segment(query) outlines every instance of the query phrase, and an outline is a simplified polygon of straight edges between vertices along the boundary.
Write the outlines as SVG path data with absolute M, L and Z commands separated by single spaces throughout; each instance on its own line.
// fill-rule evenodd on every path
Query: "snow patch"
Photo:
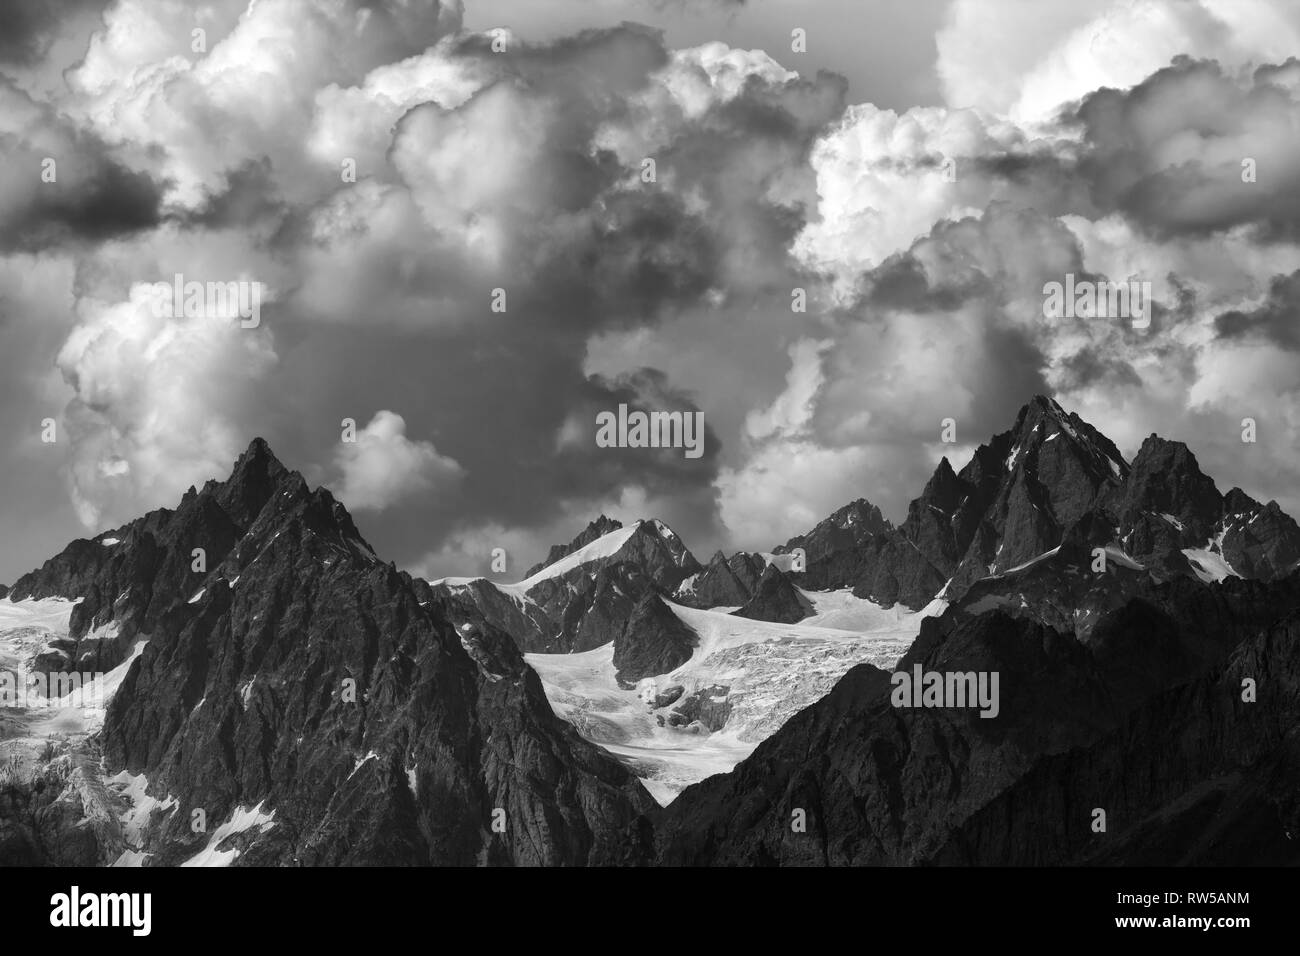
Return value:
M 220 826 L 212 835 L 206 847 L 196 855 L 181 863 L 181 867 L 227 867 L 237 859 L 241 851 L 237 849 L 220 850 L 220 845 L 230 837 L 254 830 L 262 831 L 273 827 L 275 812 L 265 813 L 262 808 L 265 801 L 261 801 L 253 808 L 237 807 L 230 820 Z
M 630 527 L 618 529 L 593 541 L 569 555 L 544 568 L 526 580 L 512 586 L 526 592 L 544 581 L 559 577 L 590 562 L 614 556 L 628 542 L 638 529 L 638 524 Z
M 134 775 L 124 770 L 115 775 L 104 779 L 105 785 L 112 791 L 129 802 L 128 808 L 119 815 L 124 836 L 135 850 L 144 842 L 145 832 L 155 814 L 179 809 L 179 800 L 171 796 L 163 801 L 148 794 L 149 781 L 144 774 Z
M 657 519 L 652 522 L 655 529 L 660 536 L 670 539 L 675 539 L 676 535 L 669 527 Z
M 1200 581 L 1207 583 L 1214 582 L 1220 582 L 1231 576 L 1237 576 L 1222 556 L 1205 549 L 1182 549 L 1182 553 L 1188 558 L 1194 572 Z
M 351 779 L 360 769 L 365 763 L 373 759 L 377 759 L 377 753 L 372 750 L 363 757 L 357 760 L 352 771 L 349 775 L 347 779 Z
M 1026 569 L 1057 554 L 1060 549 L 1060 544 L 1058 546 L 1029 560 L 996 574 L 991 573 L 989 577 L 1000 578 L 1006 575 Z M 990 570 L 995 566 L 990 565 Z
M 1117 545 L 1112 544 L 1106 546 L 1104 550 L 1107 557 L 1107 561 L 1116 563 L 1124 567 L 1134 570 L 1144 570 L 1144 566 L 1136 561 Z

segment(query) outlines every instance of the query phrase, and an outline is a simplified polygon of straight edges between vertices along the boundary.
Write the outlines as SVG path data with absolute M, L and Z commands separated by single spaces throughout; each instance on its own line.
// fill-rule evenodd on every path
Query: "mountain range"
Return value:
M 1300 576 L 1300 527 L 1273 502 L 1261 504 L 1236 487 L 1222 494 L 1185 445 L 1150 435 L 1129 462 L 1103 434 L 1047 397 L 1035 397 L 957 472 L 945 457 L 897 527 L 863 497 L 771 551 L 696 558 L 668 525 L 650 518 L 626 526 L 602 515 L 513 583 L 481 577 L 423 581 L 379 559 L 339 502 L 279 462 L 264 441 L 254 440 L 226 480 L 190 489 L 178 504 L 69 547 L 0 593 L 0 667 L 33 674 L 103 673 L 105 708 L 10 708 L 0 720 L 0 862 L 33 865 L 438 865 L 1235 864 L 1300 862 Z M 993 720 L 966 706 L 898 707 L 890 674 L 998 674 L 1001 700 Z

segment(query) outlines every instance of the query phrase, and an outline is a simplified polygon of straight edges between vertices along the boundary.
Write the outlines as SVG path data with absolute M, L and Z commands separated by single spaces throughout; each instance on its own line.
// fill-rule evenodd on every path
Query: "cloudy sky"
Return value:
M 10 0 L 0 16 L 0 547 L 0 580 L 8 583 L 66 545 L 177 500 L 189 485 L 223 475 L 254 435 L 267 438 L 284 462 L 337 492 L 381 555 L 418 574 L 480 573 L 499 546 L 519 572 L 598 514 L 666 519 L 697 553 L 773 546 L 859 496 L 899 521 L 942 454 L 961 464 L 1035 393 L 1052 394 L 1132 453 L 1149 432 L 1186 441 L 1223 490 L 1235 485 L 1300 515 L 1300 42 L 1300 5 L 1288 0 L 746 0 L 211 0 L 68 0 Z M 1043 285 L 1069 273 L 1099 281 L 1149 280 L 1157 306 L 1149 330 L 1115 319 L 1043 318 Z M 704 412 L 705 453 L 596 447 L 595 415 L 619 406 Z M 180 274 L 191 280 L 260 282 L 266 296 L 256 328 L 231 315 L 160 315 L 153 284 Z M 940 443 L 940 421 L 956 419 L 958 445 Z M 1259 442 L 1241 443 L 1241 419 L 1258 420 Z M 356 442 L 341 442 L 343 419 L 356 420 Z M 55 420 L 57 441 L 42 442 L 44 420 Z

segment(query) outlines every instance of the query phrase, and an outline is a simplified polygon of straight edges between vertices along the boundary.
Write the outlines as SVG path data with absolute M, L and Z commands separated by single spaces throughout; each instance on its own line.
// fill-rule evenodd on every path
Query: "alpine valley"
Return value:
M 1104 435 L 1048 398 L 1036 397 L 958 471 L 944 458 L 897 527 L 864 497 L 769 552 L 696 557 L 673 529 L 651 518 L 625 526 L 602 515 L 517 580 L 415 578 L 378 558 L 341 504 L 253 441 L 226 479 L 190 489 L 178 504 L 69 547 L 0 592 L 0 671 L 48 687 L 54 674 L 95 674 L 93 702 L 23 697 L 0 711 L 0 863 L 12 865 L 1189 865 L 1300 864 L 1300 527 L 1276 505 L 1216 486 L 1185 445 L 1150 435 L 1130 462 Z M 996 707 L 898 707 L 891 700 L 892 672 L 995 675 Z

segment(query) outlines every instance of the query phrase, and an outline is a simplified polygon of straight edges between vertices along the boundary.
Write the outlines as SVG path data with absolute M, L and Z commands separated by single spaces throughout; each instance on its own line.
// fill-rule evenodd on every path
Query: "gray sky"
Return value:
M 743 4 L 708 0 L 586 0 L 485 0 L 466 4 L 466 26 L 472 30 L 507 25 L 528 39 L 551 40 L 593 27 L 613 27 L 624 21 L 641 22 L 663 30 L 667 44 L 677 49 L 720 39 L 737 48 L 766 50 L 786 66 L 810 77 L 824 69 L 840 74 L 848 80 L 850 100 L 897 110 L 942 102 L 935 67 L 935 36 L 948 6 L 948 0 L 751 0 Z M 805 29 L 808 40 L 805 54 L 791 54 L 791 31 L 797 27 Z

